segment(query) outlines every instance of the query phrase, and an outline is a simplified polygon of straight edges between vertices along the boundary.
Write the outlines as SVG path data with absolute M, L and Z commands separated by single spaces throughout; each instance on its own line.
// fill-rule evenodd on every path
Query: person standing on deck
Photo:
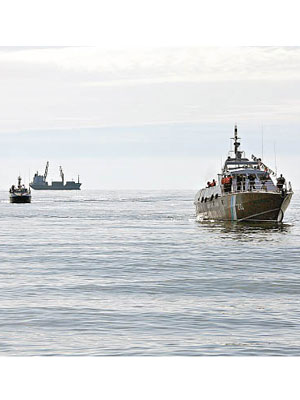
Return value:
M 255 190 L 255 176 L 254 174 L 250 174 L 249 176 L 249 180 L 250 188 L 249 188 L 251 192 L 254 188 Z
M 245 175 L 241 175 L 241 180 L 243 191 L 245 191 L 246 187 L 246 176 Z
M 280 192 L 282 190 L 285 183 L 285 179 L 282 174 L 281 174 L 279 178 L 277 178 L 277 187 Z
M 237 191 L 241 191 L 242 177 L 240 174 L 236 176 L 237 187 Z

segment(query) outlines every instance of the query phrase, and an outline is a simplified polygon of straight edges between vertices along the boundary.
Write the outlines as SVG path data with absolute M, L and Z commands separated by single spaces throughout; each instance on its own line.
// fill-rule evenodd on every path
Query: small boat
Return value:
M 234 135 L 234 151 L 230 152 L 226 160 L 223 168 L 220 174 L 218 174 L 218 183 L 214 180 L 207 183 L 207 187 L 198 191 L 195 197 L 196 215 L 198 219 L 233 221 L 274 222 L 282 222 L 286 210 L 292 198 L 293 192 L 290 182 L 287 184 L 285 179 L 281 174 L 278 178 L 276 173 L 266 166 L 261 159 L 253 155 L 251 160 L 245 157 L 245 153 L 239 150 L 240 144 L 237 132 L 237 126 L 235 126 Z M 277 178 L 275 183 L 272 178 Z
M 28 190 L 25 186 L 21 184 L 21 178 L 19 175 L 18 180 L 18 186 L 12 185 L 12 186 L 9 191 L 10 195 L 10 203 L 31 203 L 31 193 L 30 189 Z

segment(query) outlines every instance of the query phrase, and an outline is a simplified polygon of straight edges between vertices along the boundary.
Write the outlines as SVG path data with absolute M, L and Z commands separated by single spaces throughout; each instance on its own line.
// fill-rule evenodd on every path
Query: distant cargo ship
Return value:
M 33 180 L 30 184 L 30 188 L 37 190 L 80 190 L 81 184 L 79 181 L 79 175 L 78 178 L 78 182 L 73 181 L 64 181 L 64 174 L 61 166 L 59 167 L 61 179 L 61 181 L 52 181 L 51 185 L 49 185 L 47 181 L 46 181 L 48 173 L 49 168 L 49 164 L 48 160 L 46 166 L 45 170 L 44 175 L 39 175 L 39 172 L 35 173 Z

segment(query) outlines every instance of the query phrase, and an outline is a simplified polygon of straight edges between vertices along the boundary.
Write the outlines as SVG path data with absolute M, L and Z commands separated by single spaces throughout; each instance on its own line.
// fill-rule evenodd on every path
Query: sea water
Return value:
M 300 192 L 294 195 L 283 224 L 246 224 L 196 221 L 193 200 L 195 191 L 95 191 L 82 190 L 77 192 L 32 192 L 32 204 L 9 204 L 7 192 L 0 192 L 0 214 L 1 226 L 0 249 L 0 354 L 24 356 L 38 355 L 135 356 L 207 356 L 218 355 L 243 356 L 300 355 L 300 253 Z

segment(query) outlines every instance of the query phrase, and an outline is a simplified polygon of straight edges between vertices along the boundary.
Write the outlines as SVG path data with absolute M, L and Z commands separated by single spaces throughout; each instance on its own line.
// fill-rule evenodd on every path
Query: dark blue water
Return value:
M 283 225 L 254 225 L 227 223 L 200 223 L 195 221 L 193 201 L 194 191 L 160 192 L 88 191 L 77 192 L 33 192 L 33 204 L 16 205 L 8 203 L 8 192 L 1 192 L 0 214 L 1 220 L 0 255 L 0 355 L 186 355 L 190 356 L 219 355 L 288 355 L 300 355 L 300 253 L 300 193 L 294 196 Z

